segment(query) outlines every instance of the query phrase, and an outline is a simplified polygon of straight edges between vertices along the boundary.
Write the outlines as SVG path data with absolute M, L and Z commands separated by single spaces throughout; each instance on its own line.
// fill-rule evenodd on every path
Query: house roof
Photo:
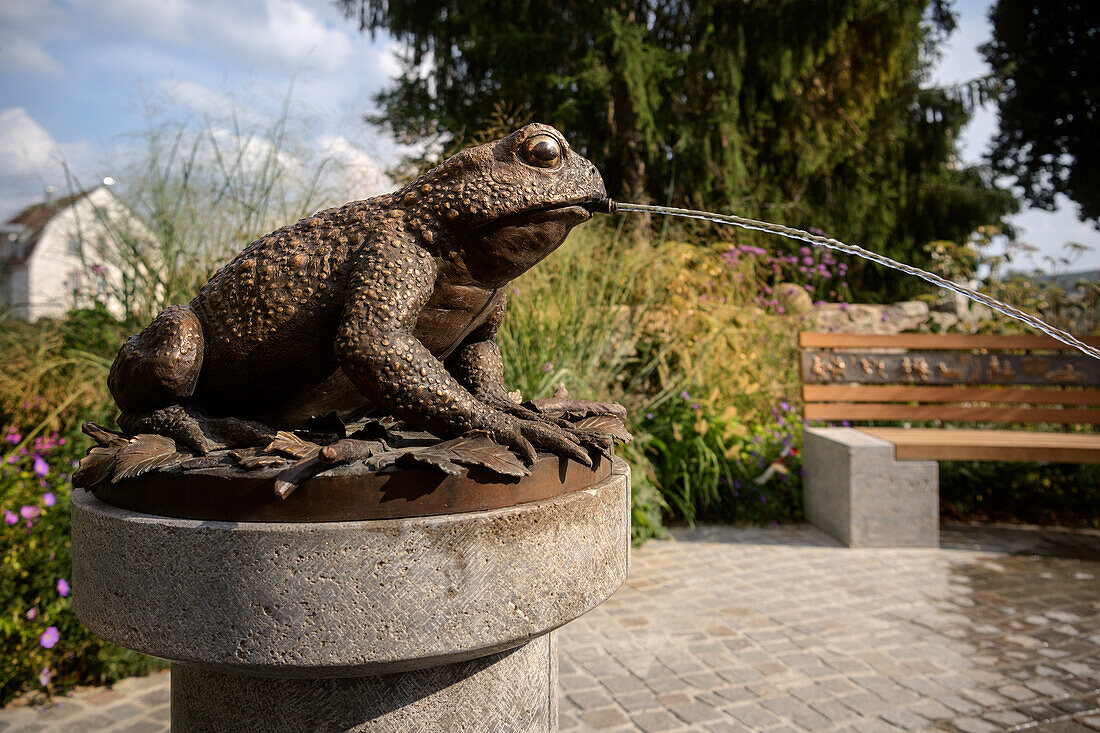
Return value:
M 23 209 L 7 221 L 6 225 L 22 227 L 23 231 L 17 237 L 22 246 L 3 260 L 3 264 L 17 265 L 25 263 L 33 253 L 44 228 L 53 217 L 78 201 L 89 195 L 92 191 L 82 191 L 49 201 L 35 203 Z

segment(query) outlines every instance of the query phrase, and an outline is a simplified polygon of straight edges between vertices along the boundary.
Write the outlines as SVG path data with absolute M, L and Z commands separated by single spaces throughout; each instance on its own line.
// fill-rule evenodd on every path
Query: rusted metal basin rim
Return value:
M 548 499 L 584 489 L 609 477 L 612 461 L 597 457 L 591 470 L 577 462 L 542 453 L 527 477 L 512 479 L 481 468 L 473 468 L 456 477 L 428 468 L 401 468 L 374 473 L 353 465 L 337 467 L 306 481 L 286 499 L 277 498 L 273 487 L 278 471 L 262 470 L 251 472 L 221 468 L 149 474 L 99 487 L 95 497 L 116 507 L 146 514 L 186 519 L 263 522 L 314 522 L 367 520 L 442 515 L 496 509 Z

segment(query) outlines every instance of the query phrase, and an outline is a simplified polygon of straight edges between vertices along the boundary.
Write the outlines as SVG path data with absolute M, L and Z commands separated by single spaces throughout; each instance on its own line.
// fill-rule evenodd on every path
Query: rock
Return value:
M 813 301 L 809 293 L 801 286 L 794 283 L 785 282 L 776 285 L 773 292 L 779 306 L 783 307 L 786 313 L 790 315 L 806 315 L 813 311 Z

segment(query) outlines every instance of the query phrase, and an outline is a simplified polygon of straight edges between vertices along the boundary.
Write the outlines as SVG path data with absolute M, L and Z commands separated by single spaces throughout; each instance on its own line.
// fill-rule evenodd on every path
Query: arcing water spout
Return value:
M 1039 318 L 984 294 L 953 282 L 925 270 L 905 264 L 855 245 L 846 244 L 838 240 L 782 225 L 732 215 L 669 207 L 614 202 L 607 198 L 596 211 L 613 212 L 655 213 L 731 225 L 746 229 L 771 233 L 795 240 L 857 256 L 895 270 L 917 277 L 937 286 L 962 295 L 993 310 L 1023 323 L 1093 358 L 1100 360 L 1100 350 L 1086 344 L 1072 335 L 1046 323 Z

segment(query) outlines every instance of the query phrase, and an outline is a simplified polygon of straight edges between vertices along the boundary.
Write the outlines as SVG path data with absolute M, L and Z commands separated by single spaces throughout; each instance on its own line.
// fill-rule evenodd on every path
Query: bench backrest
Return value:
M 804 415 L 808 420 L 875 420 L 880 421 L 919 420 L 972 421 L 976 422 L 1100 424 L 1100 360 L 1092 359 L 1049 337 L 1030 335 L 904 334 L 865 334 L 802 332 L 800 336 Z M 1100 347 L 1100 337 L 1081 337 L 1086 344 Z

